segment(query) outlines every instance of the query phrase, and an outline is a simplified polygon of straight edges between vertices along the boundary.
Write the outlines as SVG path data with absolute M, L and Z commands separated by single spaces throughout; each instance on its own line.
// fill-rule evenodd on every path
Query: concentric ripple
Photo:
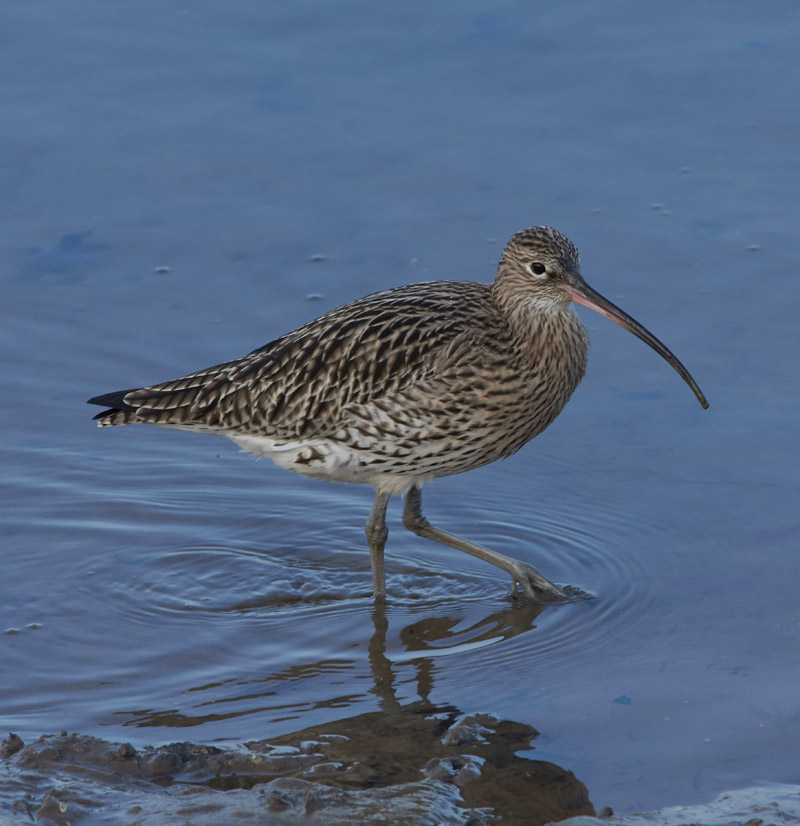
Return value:
M 461 685 L 481 686 L 489 673 L 547 672 L 566 678 L 574 662 L 600 661 L 614 640 L 645 611 L 652 588 L 644 579 L 645 563 L 634 544 L 640 540 L 657 547 L 656 532 L 608 497 L 578 503 L 556 491 L 539 501 L 520 486 L 499 485 L 488 502 L 478 485 L 450 483 L 426 492 L 425 513 L 435 525 L 530 564 L 557 583 L 587 590 L 594 599 L 544 607 L 510 597 L 510 579 L 504 572 L 466 554 L 413 535 L 402 527 L 399 502 L 391 503 L 386 554 L 387 602 L 380 611 L 371 598 L 370 559 L 362 529 L 371 501 L 369 491 L 343 486 L 318 486 L 273 473 L 257 488 L 233 462 L 215 485 L 196 491 L 177 487 L 174 477 L 160 477 L 163 489 L 132 485 L 124 500 L 118 495 L 98 500 L 95 539 L 63 585 L 63 597 L 89 605 L 101 600 L 105 610 L 93 625 L 77 624 L 62 636 L 82 665 L 75 675 L 96 683 L 95 707 L 106 725 L 153 729 L 194 728 L 193 737 L 247 737 L 254 721 L 282 725 L 368 703 L 399 689 L 409 700 L 428 691 L 438 678 L 453 673 Z
M 568 668 L 578 658 L 601 659 L 604 650 L 617 644 L 615 638 L 626 625 L 634 624 L 646 610 L 652 588 L 645 576 L 646 566 L 638 543 L 646 541 L 647 547 L 659 547 L 652 527 L 644 524 L 610 496 L 590 502 L 561 498 L 544 506 L 531 503 L 531 494 L 518 488 L 505 490 L 488 503 L 476 493 L 469 492 L 459 500 L 456 513 L 451 509 L 446 520 L 439 520 L 440 527 L 457 532 L 503 553 L 528 563 L 561 586 L 572 585 L 591 594 L 593 599 L 548 607 L 537 616 L 523 642 L 488 647 L 469 664 L 478 670 L 518 666 L 521 647 L 527 662 L 535 660 L 537 668 L 544 666 L 552 673 L 562 667 Z M 463 621 L 467 626 L 475 619 L 474 607 L 468 607 Z

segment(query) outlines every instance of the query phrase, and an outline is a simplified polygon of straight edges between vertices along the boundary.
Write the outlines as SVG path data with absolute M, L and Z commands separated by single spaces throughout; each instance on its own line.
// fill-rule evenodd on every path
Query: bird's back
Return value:
M 487 285 L 474 282 L 433 282 L 400 287 L 376 293 L 344 305 L 241 357 L 161 384 L 99 396 L 91 401 L 113 408 L 96 416 L 102 426 L 144 422 L 152 424 L 261 433 L 289 439 L 304 438 L 325 432 L 340 420 L 343 409 L 352 404 L 365 404 L 416 383 L 439 368 L 450 343 L 478 324 L 483 328 L 497 325 Z

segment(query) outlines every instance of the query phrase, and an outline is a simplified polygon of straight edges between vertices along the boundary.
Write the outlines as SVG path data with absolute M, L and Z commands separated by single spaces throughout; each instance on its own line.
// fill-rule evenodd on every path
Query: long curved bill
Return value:
M 570 273 L 569 281 L 563 285 L 573 301 L 599 313 L 638 337 L 663 357 L 678 373 L 693 391 L 703 408 L 707 409 L 709 405 L 703 393 L 687 369 L 667 347 L 633 318 L 593 289 L 576 273 Z

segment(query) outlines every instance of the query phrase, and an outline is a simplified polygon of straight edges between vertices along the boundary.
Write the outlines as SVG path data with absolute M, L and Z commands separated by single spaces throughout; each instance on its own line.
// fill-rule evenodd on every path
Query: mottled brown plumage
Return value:
M 377 496 L 367 528 L 372 556 L 375 594 L 384 593 L 383 548 L 386 539 L 385 512 L 390 493 L 408 493 L 404 523 L 415 532 L 472 553 L 507 570 L 525 594 L 537 599 L 563 599 L 567 595 L 530 567 L 433 528 L 421 516 L 419 488 L 426 481 L 478 467 L 513 453 L 553 422 L 584 375 L 588 348 L 587 332 L 569 305 L 572 299 L 590 306 L 638 335 L 671 362 L 705 404 L 700 390 L 676 358 L 643 328 L 588 287 L 578 273 L 578 251 L 563 235 L 545 226 L 518 232 L 504 249 L 493 285 L 470 282 L 431 282 L 391 289 L 353 301 L 242 357 L 166 383 L 97 397 L 90 402 L 112 408 L 97 415 L 101 426 L 140 423 L 225 435 L 250 452 L 271 458 L 281 466 L 314 478 L 372 484 Z

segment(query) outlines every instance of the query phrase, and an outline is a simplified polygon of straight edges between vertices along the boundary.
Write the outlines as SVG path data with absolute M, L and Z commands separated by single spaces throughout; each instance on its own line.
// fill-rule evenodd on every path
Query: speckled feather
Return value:
M 562 293 L 549 306 L 540 294 L 531 302 L 531 278 L 521 265 L 532 256 L 549 256 L 577 270 L 578 252 L 563 236 L 545 227 L 517 234 L 505 249 L 494 285 L 455 281 L 422 283 L 383 291 L 351 302 L 240 358 L 163 384 L 100 397 L 92 401 L 116 408 L 98 415 L 101 426 L 142 422 L 227 436 L 248 450 L 304 475 L 340 481 L 366 482 L 395 494 L 435 477 L 466 471 L 509 455 L 546 428 L 558 414 L 584 375 L 588 345 L 587 333 Z

